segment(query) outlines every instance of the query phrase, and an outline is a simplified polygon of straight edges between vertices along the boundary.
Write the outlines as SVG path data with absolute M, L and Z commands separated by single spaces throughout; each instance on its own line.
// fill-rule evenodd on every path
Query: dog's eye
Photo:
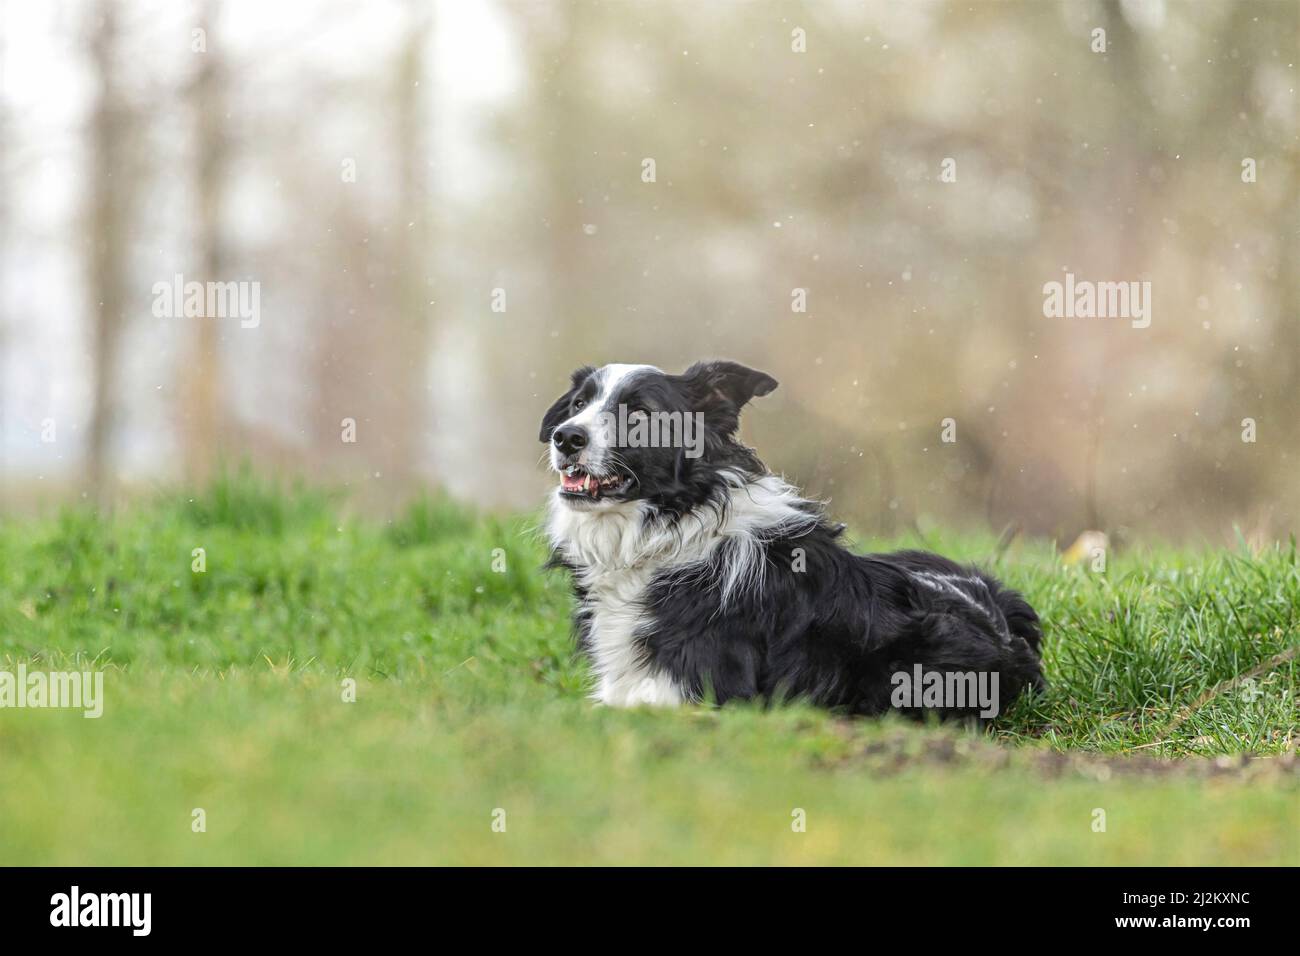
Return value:
M 582 399 L 576 399 L 573 404 L 574 411 L 580 410 L 586 406 L 587 402 Z

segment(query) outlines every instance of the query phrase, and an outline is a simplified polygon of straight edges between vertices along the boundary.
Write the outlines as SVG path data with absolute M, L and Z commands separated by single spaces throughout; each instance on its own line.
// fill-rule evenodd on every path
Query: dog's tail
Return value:
M 995 582 L 992 586 L 994 599 L 1002 613 L 1012 637 L 1013 648 L 1022 640 L 1032 659 L 1032 676 L 1028 683 L 1037 691 L 1046 690 L 1046 682 L 1041 670 L 1041 657 L 1042 635 L 1039 617 L 1030 604 L 1016 591 L 999 587 Z
M 1037 614 L 1019 594 L 988 581 L 993 605 L 988 616 L 955 602 L 952 606 L 917 609 L 895 639 L 884 650 L 891 674 L 906 673 L 914 680 L 918 671 L 925 684 L 943 689 L 936 694 L 940 703 L 913 701 L 917 706 L 896 708 L 916 717 L 934 711 L 943 719 L 975 717 L 984 720 L 1005 712 L 1025 690 L 1046 690 L 1040 655 L 1042 637 Z M 978 689 L 977 699 L 971 700 L 968 692 Z

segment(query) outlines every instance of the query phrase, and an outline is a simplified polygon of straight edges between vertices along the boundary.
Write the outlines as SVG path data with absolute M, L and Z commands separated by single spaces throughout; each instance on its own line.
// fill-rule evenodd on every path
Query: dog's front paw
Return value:
M 652 675 L 633 678 L 614 679 L 603 678 L 594 697 L 602 704 L 613 707 L 628 708 L 643 706 L 658 707 L 675 707 L 682 703 L 683 697 L 678 687 L 666 675 Z

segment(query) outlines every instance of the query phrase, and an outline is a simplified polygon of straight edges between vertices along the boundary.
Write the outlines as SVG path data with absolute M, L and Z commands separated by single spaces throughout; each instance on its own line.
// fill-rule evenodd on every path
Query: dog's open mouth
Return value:
M 578 466 L 571 466 L 561 473 L 560 482 L 560 490 L 565 496 L 593 500 L 624 493 L 632 483 L 631 477 L 621 472 L 612 472 L 605 476 L 596 477 Z

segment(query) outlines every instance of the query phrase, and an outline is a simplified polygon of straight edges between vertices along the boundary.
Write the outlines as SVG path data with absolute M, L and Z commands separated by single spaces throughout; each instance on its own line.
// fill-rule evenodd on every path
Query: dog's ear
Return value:
M 697 410 L 714 417 L 716 426 L 728 434 L 738 427 L 740 410 L 753 398 L 767 395 L 777 387 L 778 383 L 772 376 L 731 361 L 697 362 L 681 376 L 696 402 Z
M 554 403 L 547 411 L 542 419 L 539 437 L 539 441 L 543 443 L 550 443 L 554 429 L 568 417 L 568 412 L 574 395 L 583 385 L 595 369 L 589 366 L 584 366 L 572 372 L 571 381 L 571 388 Z

